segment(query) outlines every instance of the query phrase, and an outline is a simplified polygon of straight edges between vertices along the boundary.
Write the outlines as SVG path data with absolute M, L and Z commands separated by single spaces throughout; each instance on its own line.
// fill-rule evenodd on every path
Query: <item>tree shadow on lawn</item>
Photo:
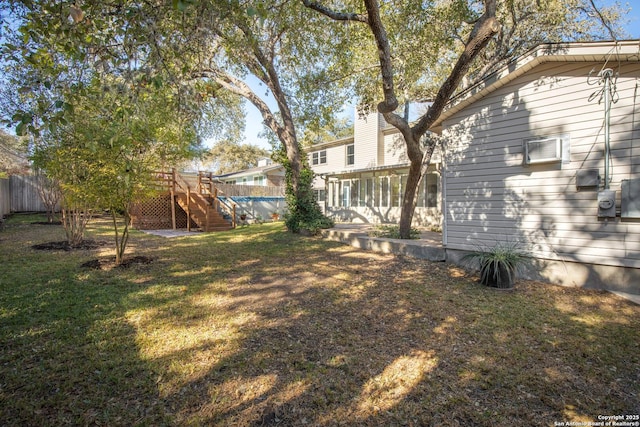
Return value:
M 148 425 L 168 425 L 171 419 L 157 393 L 156 376 L 140 356 L 140 349 L 136 343 L 136 331 L 125 315 L 128 308 L 117 302 L 140 288 L 115 274 L 102 274 L 78 270 L 78 261 L 87 256 L 81 251 L 33 251 L 31 241 L 54 236 L 47 234 L 49 227 L 39 225 L 20 230 L 11 236 L 11 251 L 2 241 L 3 263 L 0 297 L 2 317 L 0 367 L 1 386 L 0 403 L 2 424 L 7 426 L 40 425 L 133 425 L 144 419 Z
M 15 425 L 103 424 L 112 425 L 357 425 L 549 425 L 556 421 L 595 420 L 598 414 L 638 414 L 640 308 L 609 294 L 525 282 L 515 292 L 503 293 L 483 287 L 444 264 L 361 251 L 337 243 L 296 236 L 264 228 L 251 242 L 235 232 L 174 240 L 138 235 L 132 237 L 139 250 L 159 261 L 145 268 L 103 271 L 79 270 L 66 259 L 74 253 L 48 253 L 56 262 L 56 271 L 43 270 L 19 286 L 21 296 L 2 294 L 4 316 L 2 365 L 4 402 L 2 417 Z M 24 250 L 11 263 L 37 261 L 38 254 Z
M 597 420 L 599 414 L 638 413 L 639 340 L 640 309 L 604 292 L 560 288 L 526 281 L 515 292 L 501 293 L 479 286 L 469 279 L 453 279 L 447 265 L 365 252 L 337 244 L 275 234 L 273 242 L 290 246 L 281 259 L 253 256 L 218 269 L 190 275 L 183 295 L 161 308 L 151 301 L 152 312 L 138 325 L 139 333 L 149 333 L 158 324 L 172 326 L 164 331 L 167 338 L 191 334 L 190 345 L 168 345 L 165 352 L 153 359 L 154 370 L 165 372 L 159 392 L 179 424 L 234 425 L 547 425 L 559 421 Z

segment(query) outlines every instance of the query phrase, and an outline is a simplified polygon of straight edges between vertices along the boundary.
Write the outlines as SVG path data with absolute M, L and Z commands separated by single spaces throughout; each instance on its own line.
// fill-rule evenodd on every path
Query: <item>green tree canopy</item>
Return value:
M 126 247 L 131 204 L 149 194 L 153 171 L 166 168 L 192 155 L 199 142 L 197 133 L 203 105 L 217 99 L 214 88 L 201 81 L 183 81 L 152 57 L 128 26 L 118 26 L 124 22 L 117 11 L 123 4 L 110 4 L 104 15 L 89 16 L 86 9 L 81 9 L 73 3 L 40 1 L 11 2 L 9 7 L 15 14 L 15 22 L 8 32 L 4 43 L 6 82 L 16 89 L 4 105 L 13 106 L 3 111 L 11 111 L 10 121 L 17 124 L 17 133 L 31 135 L 34 163 L 59 184 L 62 193 L 63 219 L 71 244 L 82 238 L 84 222 L 92 209 L 108 209 L 113 213 L 117 262 L 121 262 Z M 124 221 L 119 229 L 116 214 L 124 214 Z
M 18 138 L 0 129 L 0 178 L 6 177 L 13 174 L 26 173 L 29 168 L 27 148 L 26 140 L 23 138 Z
M 17 0 L 9 3 L 21 25 L 12 40 L 5 48 L 17 61 L 49 66 L 47 75 L 77 76 L 64 90 L 73 93 L 79 84 L 98 75 L 115 75 L 132 85 L 172 85 L 177 88 L 181 106 L 205 108 L 209 99 L 226 99 L 223 94 L 232 94 L 252 103 L 261 113 L 265 126 L 276 136 L 291 167 L 292 192 L 297 195 L 300 173 L 306 166 L 306 157 L 301 153 L 298 135 L 302 129 L 324 126 L 343 103 L 341 80 L 334 77 L 345 74 L 335 48 L 347 40 L 315 22 L 322 19 L 298 2 L 283 0 L 265 2 L 257 0 L 223 1 L 207 1 L 139 2 L 131 0 L 103 1 L 87 0 L 79 4 L 67 1 L 41 0 Z M 36 133 L 40 130 L 35 118 L 49 126 L 65 114 L 67 105 L 54 101 L 47 114 L 33 114 L 31 109 L 21 109 L 11 117 L 21 130 Z M 237 114 L 238 108 L 226 108 L 222 105 L 215 115 L 208 115 L 226 123 L 234 123 L 230 116 Z M 27 80 L 26 91 L 39 84 L 56 85 L 52 81 L 38 77 Z M 248 84 L 249 76 L 259 82 L 257 89 Z M 75 67 L 66 66 L 71 59 Z
M 224 174 L 248 169 L 257 166 L 258 160 L 270 157 L 270 152 L 258 146 L 250 144 L 240 144 L 230 141 L 224 140 L 217 143 L 207 152 L 206 157 L 208 163 L 214 165 L 216 174 Z

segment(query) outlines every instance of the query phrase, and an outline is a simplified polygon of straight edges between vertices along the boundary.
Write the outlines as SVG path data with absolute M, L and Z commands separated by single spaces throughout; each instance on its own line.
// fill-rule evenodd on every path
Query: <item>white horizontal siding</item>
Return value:
M 555 63 L 540 66 L 459 112 L 444 124 L 444 134 L 447 138 L 445 177 L 447 186 L 446 203 L 447 246 L 456 249 L 472 249 L 479 244 L 491 245 L 497 240 L 520 240 L 536 255 L 549 258 L 640 268 L 640 223 L 597 219 L 597 191 L 576 189 L 576 172 L 586 169 L 597 169 L 604 176 L 604 106 L 588 97 L 599 89 L 597 84 L 588 84 L 587 77 L 590 70 L 600 64 L 577 64 Z M 640 65 L 625 65 L 616 85 L 617 99 L 611 110 L 611 189 L 619 191 L 621 179 L 640 178 L 640 128 L 637 117 L 640 77 Z M 553 163 L 527 166 L 523 164 L 523 140 L 533 136 L 570 135 L 570 163 Z
M 381 116 L 377 112 L 369 114 L 363 118 L 357 117 L 354 124 L 354 145 L 355 155 L 354 164 L 347 168 L 359 169 L 375 167 L 379 165 L 378 158 L 378 146 L 380 134 L 380 124 Z M 346 157 L 346 148 L 345 155 Z
M 345 145 L 338 145 L 329 147 L 319 150 L 310 151 L 308 155 L 309 163 L 313 171 L 317 174 L 325 174 L 345 170 L 346 154 L 346 150 Z M 312 156 L 314 152 L 319 152 L 321 151 L 326 151 L 326 156 L 327 162 L 323 164 L 313 165 L 312 160 Z
M 384 161 L 386 165 L 391 165 L 409 163 L 406 147 L 406 142 L 400 133 L 392 133 L 384 136 Z

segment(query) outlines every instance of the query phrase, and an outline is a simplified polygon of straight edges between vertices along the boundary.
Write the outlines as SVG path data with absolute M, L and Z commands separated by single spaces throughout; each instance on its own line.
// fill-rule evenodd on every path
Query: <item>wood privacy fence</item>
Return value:
M 46 207 L 40 197 L 38 189 L 39 185 L 37 177 L 29 175 L 25 176 L 14 175 L 6 179 L 0 179 L 0 217 L 11 213 L 28 212 L 46 212 Z M 284 197 L 284 187 L 273 187 L 241 185 L 226 184 L 216 183 L 215 186 L 220 190 L 221 195 L 229 197 L 248 196 L 259 197 L 257 196 L 278 197 Z M 61 210 L 59 206 L 55 210 L 57 211 Z
M 285 195 L 285 191 L 284 187 L 260 186 L 246 185 L 228 184 L 214 183 L 215 187 L 220 191 L 222 196 L 231 197 L 245 196 L 252 197 L 282 197 Z
M 10 213 L 11 212 L 10 193 L 10 179 L 0 179 L 0 218 Z
M 39 187 L 37 176 L 25 176 L 13 175 L 8 179 L 4 179 L 0 180 L 0 215 L 6 215 L 10 213 L 29 212 L 46 212 L 46 207 L 40 197 L 38 189 Z M 60 210 L 58 205 L 56 210 Z

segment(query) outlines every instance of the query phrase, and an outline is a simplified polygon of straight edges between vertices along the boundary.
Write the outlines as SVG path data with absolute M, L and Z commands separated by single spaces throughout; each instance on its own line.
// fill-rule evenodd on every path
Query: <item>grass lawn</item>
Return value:
M 133 232 L 129 256 L 141 255 L 154 260 L 121 268 L 94 269 L 80 266 L 93 259 L 113 256 L 111 245 L 90 249 L 42 251 L 31 246 L 64 239 L 62 227 L 32 224 L 42 217 L 13 216 L 0 234 L 0 426 L 122 425 L 308 426 L 547 426 L 562 422 L 599 421 L 598 416 L 640 415 L 640 307 L 609 293 L 559 287 L 531 282 L 520 282 L 514 291 L 499 291 L 477 285 L 475 277 L 446 264 L 372 253 L 320 239 L 287 234 L 281 223 L 256 225 L 232 231 L 169 239 Z M 108 220 L 92 221 L 87 238 L 111 242 Z

